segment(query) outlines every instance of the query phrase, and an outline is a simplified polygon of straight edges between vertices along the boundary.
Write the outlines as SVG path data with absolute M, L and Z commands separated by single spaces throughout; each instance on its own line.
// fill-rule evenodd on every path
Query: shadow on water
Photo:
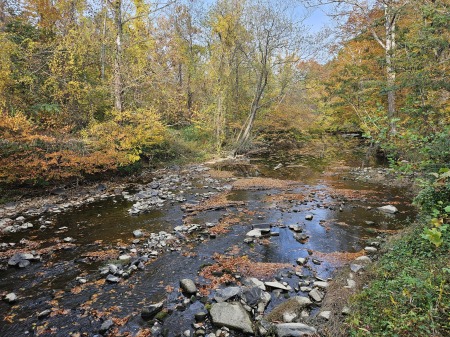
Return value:
M 265 158 L 255 158 L 251 160 L 262 178 L 286 179 L 296 181 L 290 188 L 232 190 L 227 197 L 229 201 L 242 201 L 246 205 L 219 209 L 207 209 L 192 217 L 191 223 L 217 223 L 226 216 L 234 215 L 240 219 L 239 224 L 230 227 L 228 233 L 218 235 L 216 239 L 196 237 L 189 245 L 183 245 L 180 250 L 166 252 L 137 272 L 126 282 L 115 284 L 102 283 L 98 268 L 108 261 L 90 262 L 82 258 L 88 253 L 115 249 L 119 252 L 129 248 L 133 239 L 132 230 L 140 229 L 148 233 L 171 232 L 175 226 L 182 225 L 186 216 L 181 203 L 167 202 L 164 207 L 136 216 L 130 216 L 128 211 L 132 203 L 120 197 L 106 199 L 57 215 L 47 217 L 54 223 L 47 228 L 12 234 L 3 238 L 3 242 L 19 243 L 21 239 L 44 242 L 41 247 L 53 245 L 67 237 L 75 238 L 73 247 L 44 254 L 42 262 L 34 263 L 25 269 L 5 268 L 0 269 L 0 289 L 6 292 L 15 291 L 21 299 L 12 307 L 4 302 L 0 303 L 0 310 L 7 317 L 13 316 L 10 324 L 7 319 L 0 322 L 0 336 L 49 335 L 57 329 L 57 336 L 66 336 L 75 331 L 93 336 L 101 325 L 100 315 L 124 317 L 132 313 L 138 314 L 144 305 L 169 298 L 170 303 L 179 303 L 178 281 L 183 278 L 191 278 L 200 282 L 198 273 L 202 266 L 213 262 L 212 255 L 216 253 L 224 254 L 235 246 L 240 247 L 240 254 L 247 254 L 253 261 L 296 264 L 298 257 L 316 256 L 320 263 L 313 272 L 323 278 L 329 277 L 341 261 L 327 258 L 327 254 L 360 252 L 369 240 L 376 240 L 377 235 L 402 228 L 407 220 L 416 216 L 404 190 L 344 179 L 350 167 L 372 165 L 377 162 L 366 162 L 364 147 L 354 141 L 343 145 L 333 138 L 326 145 L 307 153 L 274 153 Z M 175 311 L 164 323 L 171 336 L 190 328 L 195 313 L 204 308 L 202 303 L 196 302 L 183 311 Z M 253 227 L 270 227 L 280 235 L 267 238 L 267 242 L 251 245 L 243 244 L 244 235 Z M 211 190 L 204 183 L 200 183 L 185 196 L 190 203 L 198 201 L 197 195 Z M 147 324 L 137 315 L 133 315 L 124 328 L 134 333 Z M 376 207 L 394 203 L 401 212 L 393 216 L 379 212 Z M 80 275 L 92 281 L 80 291 L 74 291 L 78 284 L 76 280 Z M 298 226 L 308 238 L 304 240 L 297 240 L 291 225 Z M 46 309 L 52 309 L 54 313 L 44 320 L 38 319 L 36 314 Z M 312 215 L 312 220 L 306 220 L 306 215 Z M 168 287 L 176 290 L 168 292 Z

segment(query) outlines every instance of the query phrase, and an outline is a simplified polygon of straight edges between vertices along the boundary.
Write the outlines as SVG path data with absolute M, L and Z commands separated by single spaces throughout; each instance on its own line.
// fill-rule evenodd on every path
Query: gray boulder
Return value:
M 210 312 L 211 317 L 214 324 L 221 327 L 223 326 L 246 333 L 254 333 L 251 320 L 247 312 L 239 302 L 227 303 L 226 301 L 221 303 L 216 303 L 212 305 Z
M 193 294 L 194 294 L 197 292 L 197 288 L 193 280 L 189 279 L 183 279 L 181 280 L 180 281 L 180 286 L 183 292 L 190 295 Z
M 231 298 L 232 298 L 237 295 L 241 292 L 241 288 L 239 287 L 229 287 L 222 289 L 218 289 L 214 298 L 217 302 L 224 302 Z

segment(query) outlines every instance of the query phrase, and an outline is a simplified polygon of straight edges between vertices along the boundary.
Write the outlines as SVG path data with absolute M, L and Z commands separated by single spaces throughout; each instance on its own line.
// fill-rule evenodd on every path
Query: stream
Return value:
M 11 304 L 0 300 L 0 336 L 93 336 L 98 335 L 123 336 L 179 336 L 187 330 L 193 331 L 194 314 L 205 310 L 215 293 L 212 279 L 201 271 L 207 266 L 214 266 L 220 258 L 245 258 L 256 266 L 281 266 L 273 275 L 266 274 L 257 276 L 261 280 L 286 282 L 292 289 L 284 296 L 273 296 L 265 312 L 269 312 L 288 296 L 307 295 L 298 288 L 299 279 L 295 273 L 325 280 L 331 278 L 337 269 L 363 253 L 367 245 L 401 229 L 416 216 L 406 190 L 392 186 L 355 179 L 357 168 L 364 179 L 363 167 L 371 167 L 372 172 L 384 172 L 383 164 L 366 155 L 366 146 L 361 140 L 332 137 L 308 151 L 295 149 L 255 156 L 238 166 L 226 161 L 207 165 L 192 165 L 158 170 L 124 189 L 115 191 L 110 187 L 94 201 L 69 207 L 47 205 L 46 212 L 25 215 L 21 222 L 31 223 L 34 227 L 5 233 L 1 238 L 0 290 L 2 297 L 12 292 L 18 296 Z M 144 307 L 164 300 L 166 316 L 158 322 L 145 320 L 140 316 Z M 196 297 L 184 296 L 179 289 L 180 279 L 193 279 L 200 290 Z M 11 265 L 10 258 L 17 253 L 28 253 L 34 255 L 23 268 Z M 270 229 L 270 235 L 253 238 L 245 237 L 253 229 Z M 232 285 L 249 275 L 233 270 L 227 285 Z M 400 212 L 394 214 L 380 212 L 377 207 L 393 204 Z M 100 326 L 111 318 L 114 325 L 105 333 Z M 217 331 L 208 320 L 204 327 L 207 333 Z M 306 265 L 298 265 L 298 258 L 308 258 Z M 220 270 L 214 275 L 220 278 L 229 271 Z M 118 268 L 120 272 L 112 273 L 111 268 Z

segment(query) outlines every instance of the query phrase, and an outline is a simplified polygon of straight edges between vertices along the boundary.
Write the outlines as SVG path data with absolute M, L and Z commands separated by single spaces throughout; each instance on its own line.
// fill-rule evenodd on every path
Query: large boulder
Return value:
M 226 302 L 216 303 L 212 305 L 210 312 L 211 317 L 214 324 L 221 327 L 223 326 L 246 333 L 254 333 L 251 320 L 247 312 L 239 302 L 234 302 L 230 303 Z

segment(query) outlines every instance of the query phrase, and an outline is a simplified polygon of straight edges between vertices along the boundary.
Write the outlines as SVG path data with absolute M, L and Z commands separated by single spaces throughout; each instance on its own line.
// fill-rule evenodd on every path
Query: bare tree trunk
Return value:
M 120 0 L 115 0 L 113 4 L 114 18 L 114 22 L 116 30 L 115 55 L 114 53 L 114 106 L 116 111 L 123 112 L 123 86 L 121 64 L 122 66 L 122 30 L 123 26 L 121 9 L 122 1 Z
M 102 31 L 102 36 L 101 53 L 100 57 L 101 67 L 101 80 L 103 81 L 105 78 L 105 72 L 106 54 L 106 50 L 105 37 L 106 39 L 107 10 L 105 4 L 102 4 L 103 9 L 104 11 L 104 15 Z
M 252 128 L 258 111 L 260 107 L 260 103 L 268 80 L 267 59 L 267 55 L 264 55 L 262 63 L 263 65 L 258 81 L 257 88 L 250 110 L 250 112 L 247 120 L 238 136 L 237 143 L 234 153 L 235 155 L 246 145 L 250 138 Z
M 395 86 L 396 74 L 393 63 L 393 57 L 395 52 L 396 44 L 395 37 L 396 19 L 395 14 L 391 13 L 392 9 L 385 3 L 385 23 L 386 35 L 385 52 L 387 84 L 388 106 L 388 112 L 387 116 L 389 121 L 390 133 L 392 135 L 396 133 L 396 114 L 395 97 L 396 99 L 395 90 Z

